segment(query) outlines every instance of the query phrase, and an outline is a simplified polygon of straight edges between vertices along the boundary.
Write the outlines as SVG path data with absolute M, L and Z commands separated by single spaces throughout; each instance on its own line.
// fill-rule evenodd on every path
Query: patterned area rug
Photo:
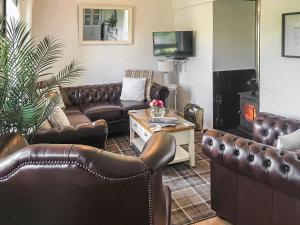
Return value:
M 193 169 L 186 163 L 180 163 L 168 166 L 164 171 L 163 180 L 164 183 L 169 186 L 172 192 L 172 210 L 171 225 L 181 225 L 192 224 L 215 216 L 215 212 L 211 210 L 210 205 L 210 168 L 208 159 L 202 152 L 200 145 L 201 141 L 201 132 L 196 132 L 195 142 L 196 160 L 196 165 Z M 126 137 L 119 137 L 108 139 L 106 150 L 109 151 L 120 154 L 133 156 L 137 156 L 139 152 L 133 148 L 130 147 L 129 142 L 129 137 L 125 136 Z

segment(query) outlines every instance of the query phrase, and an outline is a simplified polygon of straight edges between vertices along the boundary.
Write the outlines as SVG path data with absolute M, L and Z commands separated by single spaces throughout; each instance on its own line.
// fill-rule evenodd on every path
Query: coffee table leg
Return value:
M 193 167 L 195 166 L 195 141 L 194 130 L 191 130 L 190 133 L 189 148 L 190 162 L 190 166 Z
M 135 133 L 133 129 L 130 128 L 130 144 L 131 148 L 133 145 L 132 141 L 135 137 Z

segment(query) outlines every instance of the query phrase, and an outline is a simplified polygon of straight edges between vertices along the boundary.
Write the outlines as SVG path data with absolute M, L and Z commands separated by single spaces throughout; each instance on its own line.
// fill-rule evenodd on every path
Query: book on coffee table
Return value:
M 148 125 L 156 125 L 162 127 L 172 126 L 176 126 L 179 122 L 178 118 L 174 117 L 164 117 L 162 118 L 153 118 L 149 119 L 148 123 L 150 124 Z

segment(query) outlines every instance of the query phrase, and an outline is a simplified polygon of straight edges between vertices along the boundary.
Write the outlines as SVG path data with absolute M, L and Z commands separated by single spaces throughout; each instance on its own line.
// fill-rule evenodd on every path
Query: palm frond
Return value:
M 75 79 L 79 77 L 83 73 L 85 69 L 74 61 L 73 61 L 63 69 L 56 75 L 47 80 L 45 80 L 41 82 L 39 87 L 43 89 L 49 87 L 47 88 L 51 88 L 56 87 L 60 85 L 65 86 L 69 85 L 74 82 Z
M 68 85 L 76 78 L 81 75 L 84 70 L 77 62 L 72 62 L 56 75 L 53 73 L 54 65 L 61 57 L 63 45 L 58 41 L 48 36 L 38 43 L 30 37 L 30 31 L 25 23 L 21 21 L 12 19 L 8 22 L 3 18 L 0 17 L 0 133 L 17 132 L 27 135 L 37 129 L 40 125 L 60 104 L 60 96 L 52 96 L 48 94 L 60 85 Z M 46 76 L 46 75 L 51 77 L 40 83 L 40 79 Z
M 35 51 L 33 55 L 32 60 L 34 62 L 35 70 L 37 74 L 38 77 L 42 77 L 50 74 L 47 72 L 54 67 L 54 63 L 55 63 L 59 60 L 62 55 L 62 49 L 63 45 L 56 40 L 52 39 L 48 36 L 47 36 L 37 45 Z

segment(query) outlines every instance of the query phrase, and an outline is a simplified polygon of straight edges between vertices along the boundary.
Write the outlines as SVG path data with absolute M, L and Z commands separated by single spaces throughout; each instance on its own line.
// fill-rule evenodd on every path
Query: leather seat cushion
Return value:
M 146 101 L 121 101 L 117 103 L 122 109 L 123 111 L 123 116 L 124 118 L 128 118 L 129 117 L 128 112 L 130 110 L 135 110 L 144 109 L 148 107 L 148 105 Z
M 122 110 L 119 105 L 108 103 L 94 103 L 92 104 L 80 105 L 80 107 L 81 111 L 93 121 L 95 121 L 101 119 L 108 121 L 118 120 L 122 118 Z
M 117 104 L 123 109 L 123 111 L 135 110 L 144 109 L 148 107 L 148 106 L 147 102 L 143 101 L 121 101 Z
M 67 117 L 71 125 L 71 126 L 75 126 L 86 123 L 91 123 L 91 120 L 85 115 L 81 113 L 70 113 L 72 114 L 67 114 Z
M 79 108 L 78 106 L 68 106 L 68 107 L 64 109 L 64 111 L 66 115 L 75 114 L 82 114 L 82 113 Z

